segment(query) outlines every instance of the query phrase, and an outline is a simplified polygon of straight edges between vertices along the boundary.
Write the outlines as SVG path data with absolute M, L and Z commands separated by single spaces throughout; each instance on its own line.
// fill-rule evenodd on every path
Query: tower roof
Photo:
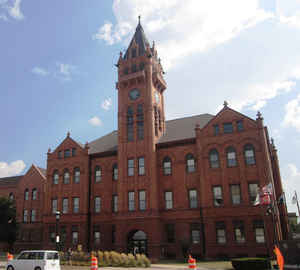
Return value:
M 130 43 L 124 56 L 124 59 L 128 59 L 129 57 L 129 50 L 132 46 L 133 42 L 137 44 L 139 53 L 138 54 L 139 56 L 144 55 L 148 46 L 150 47 L 150 44 L 146 37 L 142 26 L 140 22 L 140 15 L 139 17 L 139 21 L 134 35 Z

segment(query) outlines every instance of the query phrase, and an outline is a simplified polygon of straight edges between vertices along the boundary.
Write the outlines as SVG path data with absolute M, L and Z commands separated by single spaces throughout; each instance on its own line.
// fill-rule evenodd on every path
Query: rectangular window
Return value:
M 191 242 L 194 244 L 199 244 L 200 242 L 200 224 L 198 223 L 195 223 L 191 224 Z
M 113 180 L 116 180 L 114 181 L 118 180 L 118 168 L 116 164 L 115 164 L 113 168 Z
M 28 210 L 24 209 L 23 214 L 23 220 L 24 224 L 26 222 L 28 222 Z
M 79 213 L 79 201 L 80 203 L 79 197 L 74 197 L 73 200 L 73 213 Z
M 138 174 L 141 175 L 145 175 L 145 162 L 144 157 L 139 157 L 138 160 Z
M 134 159 L 128 159 L 128 176 L 133 176 L 134 174 Z
M 52 213 L 55 214 L 56 214 L 57 210 L 57 201 L 58 203 L 57 199 L 52 199 Z
M 236 122 L 237 126 L 237 131 L 243 131 L 244 129 L 243 125 L 243 121 L 241 120 L 240 120 Z
M 232 123 L 224 123 L 223 126 L 223 131 L 226 135 L 226 132 L 228 134 L 229 133 L 233 133 L 233 127 Z
M 196 208 L 198 207 L 197 192 L 197 191 L 193 189 L 194 190 L 189 190 L 189 204 L 190 208 Z
M 215 206 L 219 206 L 223 205 L 222 187 L 220 186 L 214 186 L 213 189 L 213 196 L 214 204 Z
M 76 148 L 72 148 L 72 156 L 75 156 L 76 154 Z
M 140 190 L 139 193 L 139 210 L 146 210 L 146 191 L 142 190 Z
M 220 134 L 220 132 L 219 125 L 217 124 L 213 126 L 214 131 L 214 135 L 216 136 Z
M 133 124 L 127 124 L 127 138 L 128 142 L 132 142 L 134 139 Z
M 115 212 L 119 211 L 118 210 L 118 196 L 117 195 L 113 195 L 112 207 L 112 211 Z
M 166 191 L 165 194 L 165 205 L 166 209 L 171 209 L 173 208 L 173 204 L 172 193 L 171 191 Z
M 63 214 L 69 213 L 68 212 L 68 198 L 63 198 L 63 205 L 62 210 Z
M 66 149 L 64 152 L 64 156 L 65 158 L 70 157 L 70 149 Z
M 62 151 L 58 151 L 58 158 L 61 159 L 62 157 Z
M 100 213 L 101 209 L 101 198 L 99 197 L 95 197 L 95 213 Z
M 134 193 L 133 191 L 129 191 L 128 194 L 128 210 L 130 211 L 134 211 L 135 209 L 135 202 Z
M 166 224 L 165 226 L 166 234 L 166 238 L 168 239 L 166 239 L 168 243 L 174 243 L 175 241 L 175 225 L 173 224 Z
M 216 239 L 218 244 L 225 244 L 226 242 L 226 230 L 225 223 L 222 221 L 218 222 L 216 222 Z
M 101 236 L 100 231 L 94 231 L 94 243 L 95 245 L 99 245 L 101 240 Z
M 263 220 L 254 220 L 253 224 L 254 228 L 256 242 L 259 243 L 265 243 L 265 239 L 264 224 Z
M 256 199 L 258 192 L 258 184 L 256 183 L 250 183 L 248 187 L 249 189 L 249 195 L 250 203 L 253 204 L 255 204 L 253 203 L 257 200 Z
M 240 185 L 236 184 L 230 186 L 231 195 L 232 203 L 233 205 L 237 205 L 241 203 L 241 196 L 240 189 Z
M 75 245 L 78 243 L 78 237 L 79 239 L 78 230 L 78 226 L 72 226 L 72 244 Z
M 244 224 L 243 221 L 234 221 L 233 224 L 234 228 L 234 232 L 235 240 L 237 243 L 244 243 L 246 241 L 245 236 Z
M 34 210 L 31 210 L 31 222 L 35 222 L 36 220 L 36 210 L 32 209 Z

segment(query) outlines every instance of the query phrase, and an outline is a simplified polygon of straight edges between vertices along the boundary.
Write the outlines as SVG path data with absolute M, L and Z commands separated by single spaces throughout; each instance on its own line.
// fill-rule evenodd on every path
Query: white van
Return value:
M 57 251 L 51 250 L 30 250 L 26 251 L 22 251 L 16 258 L 16 259 L 8 261 L 6 265 L 6 270 L 61 270 L 60 265 L 59 254 Z

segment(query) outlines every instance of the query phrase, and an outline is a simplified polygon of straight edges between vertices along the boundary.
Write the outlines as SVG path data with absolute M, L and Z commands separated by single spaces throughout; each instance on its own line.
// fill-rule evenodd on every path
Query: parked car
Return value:
M 6 270 L 61 270 L 60 266 L 60 262 L 59 255 L 58 251 L 50 250 L 26 250 L 28 251 L 23 251 L 15 258 L 17 259 L 9 260 L 6 265 Z

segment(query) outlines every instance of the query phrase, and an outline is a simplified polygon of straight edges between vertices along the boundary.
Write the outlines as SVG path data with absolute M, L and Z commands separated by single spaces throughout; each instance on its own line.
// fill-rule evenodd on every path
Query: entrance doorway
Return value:
M 147 237 L 146 233 L 140 230 L 132 230 L 128 235 L 127 247 L 128 253 L 137 254 L 144 254 L 148 255 L 147 250 Z

